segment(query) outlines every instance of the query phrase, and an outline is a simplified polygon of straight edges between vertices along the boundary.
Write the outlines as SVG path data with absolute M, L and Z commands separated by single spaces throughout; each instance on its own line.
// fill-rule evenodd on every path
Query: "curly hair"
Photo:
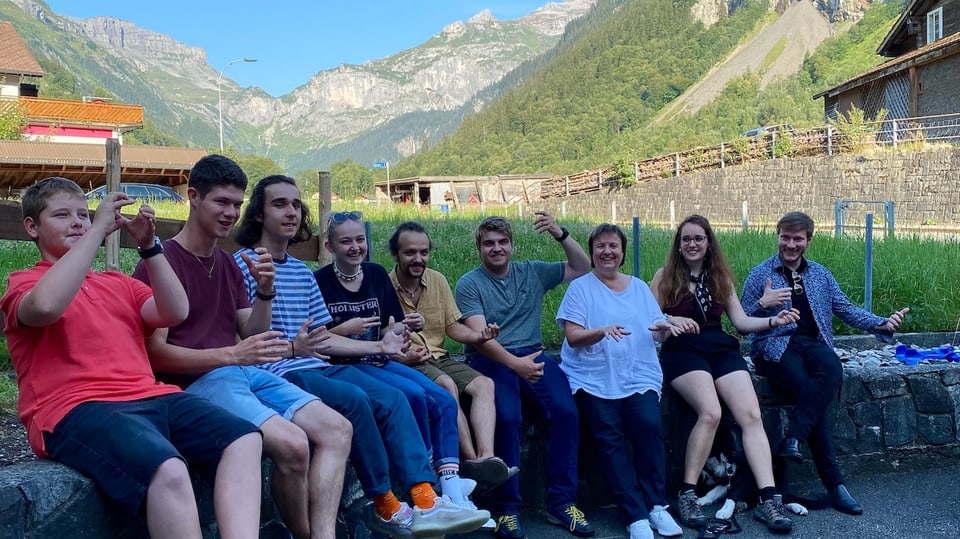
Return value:
M 689 294 L 689 268 L 681 252 L 681 231 L 686 224 L 693 224 L 702 227 L 707 238 L 707 250 L 704 258 L 702 271 L 707 271 L 707 285 L 711 294 L 718 302 L 723 303 L 735 292 L 733 288 L 733 273 L 720 248 L 709 222 L 705 217 L 694 214 L 686 218 L 678 227 L 663 268 L 663 278 L 659 284 L 659 297 L 664 298 L 665 308 L 676 306 Z

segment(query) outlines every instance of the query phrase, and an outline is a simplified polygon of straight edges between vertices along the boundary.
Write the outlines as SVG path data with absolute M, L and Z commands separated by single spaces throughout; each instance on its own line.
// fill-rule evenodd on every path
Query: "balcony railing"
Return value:
M 83 101 L 25 97 L 20 97 L 19 102 L 25 111 L 28 122 L 56 124 L 61 125 L 92 125 L 116 127 L 136 127 L 143 124 L 143 106 L 137 105 L 108 103 L 103 101 Z

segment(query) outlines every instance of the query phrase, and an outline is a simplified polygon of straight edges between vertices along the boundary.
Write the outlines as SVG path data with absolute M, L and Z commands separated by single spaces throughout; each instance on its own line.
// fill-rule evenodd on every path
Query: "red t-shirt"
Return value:
M 141 282 L 116 272 L 88 272 L 82 286 L 60 319 L 44 327 L 26 327 L 18 324 L 17 315 L 20 301 L 53 265 L 41 260 L 33 268 L 9 274 L 9 287 L 0 302 L 4 317 L 10 356 L 18 377 L 19 394 L 18 405 L 19 416 L 26 428 L 31 447 L 41 457 L 46 457 L 42 432 L 52 432 L 61 419 L 78 404 L 90 401 L 129 401 L 175 393 L 179 388 L 157 382 L 146 353 L 144 341 L 148 329 L 144 327 L 140 309 L 152 295 L 152 290 Z

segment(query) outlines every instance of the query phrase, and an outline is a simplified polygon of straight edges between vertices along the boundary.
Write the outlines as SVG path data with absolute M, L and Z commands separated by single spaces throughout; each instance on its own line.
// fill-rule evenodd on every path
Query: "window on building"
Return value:
M 943 37 L 942 7 L 938 7 L 938 8 L 927 13 L 927 44 L 933 43 Z

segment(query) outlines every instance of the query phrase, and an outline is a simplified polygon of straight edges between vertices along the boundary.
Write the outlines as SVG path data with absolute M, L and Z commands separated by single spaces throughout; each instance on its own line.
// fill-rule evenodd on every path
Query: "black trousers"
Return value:
M 818 474 L 825 487 L 831 488 L 844 482 L 842 472 L 836 458 L 831 422 L 827 417 L 827 411 L 833 399 L 838 393 L 842 379 L 842 365 L 834 351 L 824 343 L 811 337 L 794 335 L 779 362 L 760 360 L 755 362 L 757 372 L 768 379 L 774 388 L 788 400 L 796 401 L 788 417 L 789 422 L 785 436 L 796 438 L 807 443 L 811 451 Z

